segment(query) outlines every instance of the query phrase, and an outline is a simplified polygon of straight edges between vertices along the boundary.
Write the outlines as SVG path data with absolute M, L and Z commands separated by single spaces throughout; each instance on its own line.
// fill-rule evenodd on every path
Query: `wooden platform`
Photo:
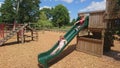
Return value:
M 102 40 L 95 39 L 91 38 L 81 37 L 78 36 L 77 39 L 77 43 L 76 50 L 79 51 L 87 53 L 93 55 L 100 57 L 103 55 L 103 44 Z

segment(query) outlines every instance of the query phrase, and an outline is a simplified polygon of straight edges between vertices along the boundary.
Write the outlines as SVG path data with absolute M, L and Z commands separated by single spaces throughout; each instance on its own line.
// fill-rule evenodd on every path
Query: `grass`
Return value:
M 53 27 L 49 28 L 46 27 L 42 28 L 35 28 L 38 30 L 47 30 L 60 31 L 67 31 L 73 26 L 62 26 L 61 28 L 57 27 Z
M 58 27 L 54 27 L 50 29 L 61 30 L 68 30 L 73 26 L 64 26 L 60 28 Z

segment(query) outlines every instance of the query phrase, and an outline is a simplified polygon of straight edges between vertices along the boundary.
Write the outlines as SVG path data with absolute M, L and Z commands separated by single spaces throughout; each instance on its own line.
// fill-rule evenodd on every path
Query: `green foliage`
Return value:
M 37 21 L 36 26 L 39 28 L 43 28 L 41 29 L 45 28 L 49 28 L 53 27 L 52 22 L 48 20 L 46 15 L 45 12 L 40 12 L 40 18 L 38 22 Z
M 14 21 L 15 15 L 15 11 L 13 7 L 15 7 L 11 4 L 13 3 L 12 0 L 5 0 L 4 5 L 3 3 L 0 9 L 2 22 L 10 22 L 10 23 Z
M 117 0 L 117 3 L 120 7 L 120 0 Z
M 74 25 L 74 24 L 76 21 L 76 19 L 73 19 L 69 25 Z
M 53 19 L 52 19 L 54 26 L 60 27 L 64 25 L 67 25 L 68 24 L 70 20 L 69 13 L 67 9 L 67 8 L 60 4 L 60 5 L 55 6 L 55 8 L 53 8 L 53 13 L 52 11 L 53 17 Z
M 81 20 L 80 19 L 79 15 L 76 20 L 75 21 Z
M 2 23 L 2 19 L 0 15 L 0 25 Z
M 5 22 L 12 22 L 12 23 L 16 20 L 18 20 L 16 21 L 20 23 L 29 22 L 36 22 L 38 20 L 39 14 L 39 6 L 40 0 L 5 0 L 4 4 L 1 6 L 0 11 L 2 15 L 2 21 Z
M 74 23 L 80 19 L 79 15 L 77 18 L 72 20 L 69 24 L 70 25 L 74 25 Z
M 18 21 L 22 23 L 25 22 L 36 22 L 38 20 L 39 14 L 39 6 L 40 0 L 22 0 L 22 2 L 20 4 L 18 14 Z
M 52 28 L 53 27 L 52 23 L 48 20 L 39 20 L 37 24 L 36 22 L 36 26 L 39 28 L 43 28 L 41 29 L 48 28 Z
M 47 20 L 47 15 L 46 17 L 45 12 L 40 12 L 40 20 Z
M 40 10 L 40 12 L 44 12 L 47 17 L 47 19 L 50 19 L 52 16 L 52 9 L 48 8 L 44 8 Z

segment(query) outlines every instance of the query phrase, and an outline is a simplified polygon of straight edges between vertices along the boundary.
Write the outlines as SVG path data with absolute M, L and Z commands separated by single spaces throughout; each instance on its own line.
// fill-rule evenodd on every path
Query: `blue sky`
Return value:
M 59 4 L 61 4 L 65 6 L 68 10 L 69 11 L 71 20 L 74 18 L 77 18 L 77 14 L 80 12 L 96 11 L 97 10 L 104 10 L 105 8 L 106 0 L 41 0 L 42 3 L 40 5 L 41 10 L 43 8 L 49 8 L 54 7 Z M 0 4 L 1 6 L 1 2 L 2 4 L 4 0 L 0 0 Z
M 104 10 L 105 8 L 106 0 L 41 0 L 42 3 L 40 4 L 41 8 L 50 8 L 55 6 L 59 4 L 63 4 L 68 10 L 69 11 L 71 20 L 74 18 L 77 18 L 77 14 L 80 12 L 96 11 L 97 10 Z

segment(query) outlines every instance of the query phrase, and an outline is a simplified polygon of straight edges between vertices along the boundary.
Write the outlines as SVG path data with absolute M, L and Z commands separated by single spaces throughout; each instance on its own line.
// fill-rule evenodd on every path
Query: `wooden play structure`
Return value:
M 5 31 L 9 33 L 6 33 L 6 36 L 4 36 L 5 32 L 4 31 L 5 27 L 2 25 L 0 25 L 4 27 L 1 27 L 0 31 L 3 33 L 0 34 L 2 38 L 0 40 L 0 45 L 2 45 L 11 38 L 16 35 L 17 35 L 17 42 L 19 42 L 24 43 L 26 38 L 31 37 L 31 40 L 38 40 L 38 34 L 37 30 L 34 29 L 29 26 L 29 24 L 17 24 L 16 26 L 15 24 L 15 29 L 13 29 L 7 30 Z M 25 34 L 29 31 L 32 33 L 29 35 Z M 9 25 L 4 25 L 9 28 L 11 26 Z M 12 24 L 12 26 L 13 26 L 13 25 Z M 7 28 L 6 27 L 6 29 L 7 29 Z M 10 32 L 8 32 L 8 31 L 9 31 Z
M 120 29 L 119 30 L 120 26 L 119 28 L 120 24 L 120 5 L 119 8 L 114 8 L 119 6 L 118 1 L 120 0 L 107 0 L 106 3 L 106 10 L 99 11 L 85 12 L 77 14 L 79 15 L 79 16 L 84 14 L 84 15 L 88 14 L 87 15 L 89 14 L 89 18 L 88 33 L 87 35 L 81 36 L 78 34 L 77 37 L 77 41 L 76 50 L 79 51 L 80 51 L 90 54 L 97 56 L 100 56 L 100 58 L 103 54 L 103 52 L 106 52 L 111 50 L 111 46 L 115 46 L 113 44 L 113 36 L 115 33 L 114 31 L 118 29 L 119 31 Z
M 93 11 L 95 12 L 81 13 L 78 15 L 84 14 L 84 15 L 89 13 L 89 23 L 88 28 L 89 32 L 88 30 L 88 35 L 80 36 L 78 33 L 77 38 L 77 44 L 76 48 L 79 52 L 80 51 L 92 54 L 97 56 L 101 56 L 103 53 L 104 38 L 104 32 L 107 27 L 106 28 L 106 24 L 107 23 L 103 22 L 103 15 L 105 11 Z
M 4 29 L 5 25 L 4 24 L 0 24 L 0 38 L 4 38 Z
M 112 13 L 114 11 L 108 11 L 111 10 L 115 10 L 113 9 L 108 9 L 101 11 L 97 11 L 87 12 L 79 13 L 78 16 L 81 16 L 79 18 L 84 15 L 85 17 L 84 24 L 81 25 L 77 31 L 76 28 L 78 28 L 78 25 L 75 25 L 68 30 L 64 36 L 64 37 L 67 41 L 67 43 L 59 50 L 53 55 L 50 54 L 59 46 L 59 44 L 57 41 L 55 44 L 52 48 L 45 52 L 40 53 L 38 56 L 38 60 L 39 64 L 37 65 L 44 67 L 44 68 L 48 68 L 49 67 L 48 63 L 59 55 L 64 49 L 71 41 L 77 34 L 77 42 L 76 49 L 77 51 L 81 51 L 87 53 L 97 56 L 101 57 L 105 51 L 109 51 L 111 50 L 111 46 L 113 46 L 113 41 L 112 37 L 114 33 L 113 31 L 117 29 L 114 28 L 118 28 L 120 26 L 120 24 L 119 25 L 119 26 L 115 26 L 116 24 L 116 23 L 120 23 L 119 19 L 119 16 L 116 15 L 120 15 L 119 14 L 120 10 L 115 13 Z M 112 5 L 116 7 L 119 0 L 114 1 L 116 2 L 112 2 L 114 0 L 107 0 L 107 8 L 109 8 L 112 6 L 111 2 L 112 3 L 114 4 Z M 85 29 L 87 27 L 88 31 L 87 35 L 80 36 L 81 31 Z M 117 16 L 117 17 L 111 17 L 112 15 Z M 115 15 L 113 14 L 117 14 Z

